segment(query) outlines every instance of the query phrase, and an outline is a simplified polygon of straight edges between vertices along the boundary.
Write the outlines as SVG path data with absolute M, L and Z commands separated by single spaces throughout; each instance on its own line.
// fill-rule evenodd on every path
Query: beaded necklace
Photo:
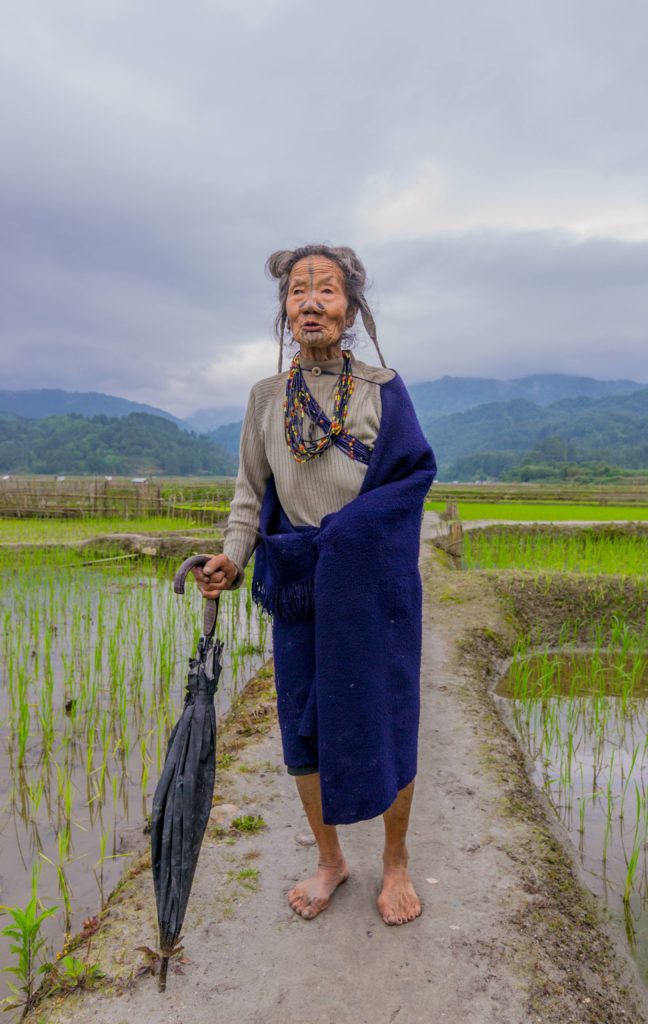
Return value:
M 305 463 L 321 454 L 334 443 L 352 459 L 368 464 L 370 460 L 371 450 L 359 440 L 344 430 L 349 401 L 355 386 L 351 370 L 351 356 L 346 350 L 343 354 L 343 368 L 336 386 L 333 419 L 329 419 L 306 387 L 300 362 L 300 352 L 294 356 L 289 370 L 283 407 L 286 441 L 296 461 Z M 315 424 L 320 425 L 326 432 L 320 439 L 308 441 L 304 440 L 303 428 L 305 414 Z

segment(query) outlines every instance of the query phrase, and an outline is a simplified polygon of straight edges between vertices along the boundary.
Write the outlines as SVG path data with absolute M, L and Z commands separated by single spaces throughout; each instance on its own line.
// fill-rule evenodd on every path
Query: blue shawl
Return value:
M 423 503 L 436 473 L 434 454 L 423 434 L 404 383 L 398 374 L 381 387 L 382 413 L 376 442 L 359 495 L 339 510 L 324 516 L 319 527 L 292 526 L 279 501 L 273 476 L 268 481 L 260 512 L 260 541 L 255 554 L 252 597 L 272 618 L 274 657 L 279 718 L 286 764 L 296 767 L 319 763 L 324 823 L 341 824 L 372 818 L 389 809 L 399 790 L 410 783 L 416 774 L 418 737 L 422 612 L 422 588 L 418 564 Z

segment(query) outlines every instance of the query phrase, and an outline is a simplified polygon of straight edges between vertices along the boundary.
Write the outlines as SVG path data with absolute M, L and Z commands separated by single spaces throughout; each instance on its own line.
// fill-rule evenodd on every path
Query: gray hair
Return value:
M 383 367 L 387 366 L 377 341 L 376 325 L 364 293 L 367 277 L 365 268 L 353 249 L 345 246 L 333 247 L 322 244 L 313 244 L 300 247 L 294 250 L 280 250 L 273 253 L 266 262 L 265 269 L 268 274 L 279 281 L 278 292 L 280 307 L 275 320 L 275 334 L 279 342 L 279 353 L 278 372 L 281 372 L 284 342 L 284 334 L 287 322 L 286 304 L 289 278 L 292 269 L 297 262 L 306 257 L 318 255 L 326 257 L 336 263 L 343 273 L 350 314 L 359 310 L 367 333 L 374 343 Z

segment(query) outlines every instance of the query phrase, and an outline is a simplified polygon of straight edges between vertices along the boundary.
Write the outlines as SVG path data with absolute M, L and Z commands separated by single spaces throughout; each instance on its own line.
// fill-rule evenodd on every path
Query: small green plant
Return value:
M 267 827 L 263 817 L 258 815 L 242 815 L 232 820 L 232 828 L 239 832 L 251 834 L 256 833 Z
M 227 881 L 236 881 L 241 887 L 250 891 L 257 891 L 260 881 L 260 873 L 258 869 L 253 867 L 239 869 L 228 872 Z
M 43 922 L 57 912 L 57 907 L 44 908 L 39 914 L 37 890 L 39 871 L 35 869 L 32 876 L 32 897 L 25 908 L 0 905 L 0 912 L 7 914 L 13 919 L 13 923 L 3 928 L 0 933 L 11 940 L 10 951 L 17 956 L 17 965 L 2 969 L 14 975 L 19 983 L 8 982 L 8 986 L 12 994 L 3 1000 L 5 1010 L 9 1010 L 22 1008 L 24 1017 L 35 1003 L 37 977 L 49 969 L 50 964 L 44 963 L 37 966 L 38 956 L 46 941 L 41 935 Z
M 51 993 L 62 992 L 69 992 L 81 988 L 91 988 L 97 985 L 105 976 L 98 964 L 89 964 L 70 955 L 65 955 L 53 965 L 52 963 L 49 975 L 50 989 Z
M 237 770 L 242 773 L 253 773 L 264 774 L 269 773 L 276 774 L 280 774 L 282 770 L 281 766 L 276 764 L 270 760 L 263 760 L 240 765 Z
M 234 754 L 229 751 L 224 751 L 217 757 L 217 767 L 221 770 L 225 770 L 231 766 L 234 762 L 235 758 Z

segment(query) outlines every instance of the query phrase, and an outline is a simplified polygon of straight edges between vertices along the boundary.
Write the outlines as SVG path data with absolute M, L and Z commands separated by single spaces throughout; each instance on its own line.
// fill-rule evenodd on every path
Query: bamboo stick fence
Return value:
M 76 478 L 32 478 L 10 477 L 0 480 L 0 517 L 23 518 L 138 518 L 156 516 L 190 518 L 198 522 L 212 523 L 223 517 L 223 510 L 205 507 L 228 500 L 232 491 L 216 487 L 205 498 L 205 483 L 200 484 L 200 498 L 192 498 L 190 487 L 170 496 L 163 496 L 161 486 L 155 482 L 118 479 Z

